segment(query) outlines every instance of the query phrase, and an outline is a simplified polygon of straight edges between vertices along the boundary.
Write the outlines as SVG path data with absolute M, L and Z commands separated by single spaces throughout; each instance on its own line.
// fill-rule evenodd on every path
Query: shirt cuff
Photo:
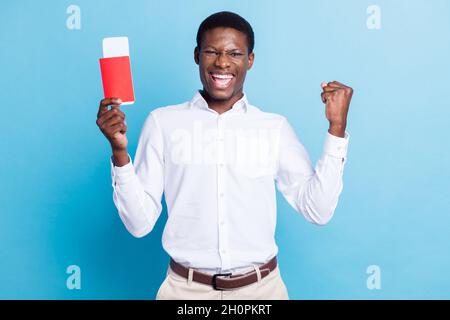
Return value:
M 129 154 L 128 155 L 129 159 L 129 163 L 123 166 L 119 167 L 114 165 L 112 155 L 110 158 L 111 172 L 112 178 L 114 183 L 123 184 L 127 182 L 133 178 L 135 174 L 134 167 L 132 160 Z
M 344 137 L 338 137 L 333 135 L 328 132 L 327 133 L 327 134 L 324 145 L 323 152 L 333 157 L 340 158 L 345 158 L 347 154 L 348 144 L 349 139 L 349 135 L 346 131 Z

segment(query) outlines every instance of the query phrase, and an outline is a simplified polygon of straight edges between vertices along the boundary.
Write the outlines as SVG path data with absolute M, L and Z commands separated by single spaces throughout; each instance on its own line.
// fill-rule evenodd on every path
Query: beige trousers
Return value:
M 278 267 L 265 277 L 254 283 L 243 287 L 232 290 L 216 290 L 211 286 L 193 281 L 182 277 L 176 274 L 169 266 L 166 277 L 159 289 L 156 296 L 156 300 L 289 300 L 287 289 L 281 277 L 280 272 Z

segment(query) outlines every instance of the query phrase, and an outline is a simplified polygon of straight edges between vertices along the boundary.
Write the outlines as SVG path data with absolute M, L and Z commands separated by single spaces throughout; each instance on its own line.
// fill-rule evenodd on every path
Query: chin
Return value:
M 225 101 L 231 99 L 233 96 L 233 92 L 232 90 L 228 90 L 224 91 L 225 90 L 218 90 L 212 89 L 214 90 L 208 90 L 208 94 L 212 99 L 221 101 Z

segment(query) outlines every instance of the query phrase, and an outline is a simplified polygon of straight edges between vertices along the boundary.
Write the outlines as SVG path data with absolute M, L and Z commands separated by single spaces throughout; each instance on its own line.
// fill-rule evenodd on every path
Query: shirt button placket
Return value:
M 218 154 L 217 163 L 217 171 L 218 211 L 218 217 L 219 247 L 219 252 L 221 257 L 222 263 L 222 268 L 223 268 L 229 265 L 229 254 L 226 228 L 225 221 L 225 201 L 226 197 L 225 190 L 225 182 L 224 178 L 225 170 L 225 159 L 224 130 L 224 117 L 219 115 L 217 123 L 218 128 L 217 145 Z

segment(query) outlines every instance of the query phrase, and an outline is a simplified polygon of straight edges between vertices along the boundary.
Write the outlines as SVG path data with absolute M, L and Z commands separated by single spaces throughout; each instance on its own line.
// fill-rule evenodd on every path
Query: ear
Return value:
M 247 70 L 250 70 L 252 68 L 255 56 L 253 51 L 252 54 L 251 52 L 248 56 L 248 65 Z
M 200 55 L 198 47 L 195 47 L 194 52 L 194 60 L 197 65 L 199 64 L 199 53 Z

